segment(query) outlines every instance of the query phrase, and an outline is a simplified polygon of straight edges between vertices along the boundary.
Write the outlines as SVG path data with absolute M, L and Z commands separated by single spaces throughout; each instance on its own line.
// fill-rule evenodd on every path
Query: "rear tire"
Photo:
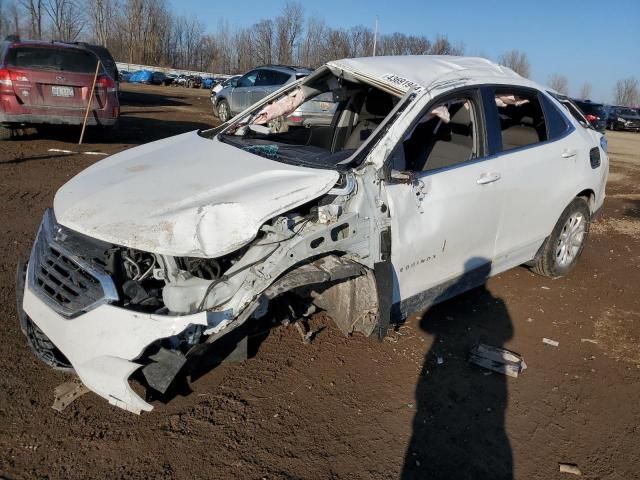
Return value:
M 577 197 L 564 209 L 551 234 L 546 240 L 539 253 L 534 260 L 532 270 L 536 273 L 551 278 L 557 278 L 565 275 L 573 269 L 583 249 L 587 239 L 590 225 L 591 214 L 587 202 L 584 198 Z
M 11 129 L 8 128 L 0 125 L 0 141 L 4 140 L 8 140 L 12 137 L 12 133 Z

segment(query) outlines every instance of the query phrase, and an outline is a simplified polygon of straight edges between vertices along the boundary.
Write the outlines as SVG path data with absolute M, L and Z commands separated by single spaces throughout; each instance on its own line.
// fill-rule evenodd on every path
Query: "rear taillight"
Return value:
M 13 93 L 12 86 L 13 88 L 13 82 L 28 82 L 29 80 L 25 73 L 20 71 L 13 70 L 7 69 L 0 69 L 0 93 Z
M 585 118 L 591 123 L 597 121 L 599 118 L 597 116 L 589 114 L 587 114 Z
M 5 90 L 12 91 L 12 84 L 11 73 L 9 70 L 5 69 L 0 69 L 0 93 L 3 93 Z
M 104 75 L 98 77 L 96 81 L 96 87 L 104 89 L 109 93 L 116 92 L 116 84 L 114 80 L 109 76 Z

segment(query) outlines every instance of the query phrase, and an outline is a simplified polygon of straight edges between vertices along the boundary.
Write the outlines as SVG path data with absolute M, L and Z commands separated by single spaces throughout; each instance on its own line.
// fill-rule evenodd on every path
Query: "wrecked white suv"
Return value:
M 129 377 L 140 368 L 148 388 L 164 391 L 189 356 L 252 319 L 261 319 L 284 293 L 327 312 L 344 333 L 384 336 L 391 323 L 481 283 L 486 277 L 527 262 L 539 274 L 558 277 L 572 269 L 585 244 L 591 217 L 602 205 L 609 166 L 603 136 L 576 120 L 551 92 L 503 67 L 479 58 L 432 56 L 355 58 L 328 63 L 306 78 L 281 89 L 216 129 L 188 133 L 124 151 L 85 169 L 57 192 L 52 210 L 46 211 L 24 274 L 18 277 L 20 324 L 36 354 L 53 367 L 73 369 L 88 388 L 115 405 L 136 413 L 153 409 L 129 385 Z M 330 121 L 282 130 L 283 118 L 320 94 L 333 100 Z

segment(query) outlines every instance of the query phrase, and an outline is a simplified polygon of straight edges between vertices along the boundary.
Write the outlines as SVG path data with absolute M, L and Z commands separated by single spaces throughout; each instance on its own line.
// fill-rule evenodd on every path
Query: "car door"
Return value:
M 576 163 L 589 161 L 589 147 L 584 137 L 580 135 L 551 99 L 538 90 L 512 87 L 501 87 L 484 90 L 488 100 L 488 129 L 494 133 L 500 145 L 501 181 L 505 197 L 496 244 L 496 267 L 501 270 L 531 260 L 544 240 L 551 232 L 561 213 L 570 201 L 579 191 Z
M 269 69 L 261 69 L 256 79 L 255 87 L 252 91 L 251 96 L 251 104 L 256 103 L 275 91 L 287 82 L 291 76 L 283 72 Z
M 401 302 L 401 311 L 406 315 L 442 298 L 443 286 L 456 284 L 462 290 L 471 286 L 477 273 L 476 282 L 482 282 L 488 273 L 494 253 L 502 200 L 500 160 L 492 156 L 486 141 L 481 99 L 476 88 L 457 91 L 453 96 L 434 101 L 419 115 L 420 121 L 409 130 L 392 155 L 392 179 L 385 187 L 391 215 L 391 257 L 395 275 L 393 303 Z M 450 119 L 432 115 L 443 106 L 449 111 Z M 463 275 L 467 283 L 466 287 L 456 281 Z M 451 289 L 446 290 L 451 296 L 456 293 Z
M 254 70 L 245 74 L 239 79 L 235 88 L 231 91 L 229 104 L 232 114 L 234 115 L 246 109 L 252 104 L 251 97 L 251 93 L 255 86 L 256 79 L 259 72 L 259 70 Z

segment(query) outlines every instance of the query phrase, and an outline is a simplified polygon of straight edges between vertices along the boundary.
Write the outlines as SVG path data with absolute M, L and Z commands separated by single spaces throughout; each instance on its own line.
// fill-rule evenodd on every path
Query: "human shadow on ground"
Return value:
M 406 452 L 401 478 L 405 480 L 414 479 L 477 480 L 481 479 L 504 480 L 513 478 L 513 464 L 511 447 L 505 429 L 505 414 L 508 402 L 507 377 L 484 370 L 468 362 L 469 350 L 478 342 L 501 348 L 513 335 L 512 322 L 504 301 L 489 292 L 483 281 L 483 285 L 428 309 L 419 323 L 421 329 L 434 336 L 433 344 L 426 355 L 416 389 L 416 411 L 411 439 Z M 467 272 L 453 285 L 448 288 L 435 300 L 451 298 L 456 292 L 468 290 L 471 284 L 478 285 L 478 278 L 487 280 L 491 263 L 486 263 L 482 271 Z

